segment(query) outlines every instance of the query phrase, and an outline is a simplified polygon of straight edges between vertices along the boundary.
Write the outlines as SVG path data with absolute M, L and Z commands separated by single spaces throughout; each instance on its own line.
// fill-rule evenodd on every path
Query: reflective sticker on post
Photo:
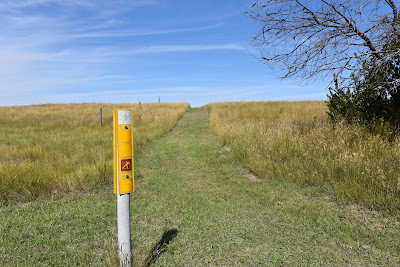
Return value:
M 118 123 L 121 124 L 131 124 L 131 111 L 121 110 L 119 110 L 118 113 Z

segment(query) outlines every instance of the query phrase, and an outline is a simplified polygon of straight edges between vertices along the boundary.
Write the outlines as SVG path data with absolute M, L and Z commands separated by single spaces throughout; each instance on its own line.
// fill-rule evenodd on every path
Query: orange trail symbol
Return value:
M 121 171 L 128 171 L 132 169 L 132 166 L 131 159 L 127 159 L 125 160 L 121 160 Z

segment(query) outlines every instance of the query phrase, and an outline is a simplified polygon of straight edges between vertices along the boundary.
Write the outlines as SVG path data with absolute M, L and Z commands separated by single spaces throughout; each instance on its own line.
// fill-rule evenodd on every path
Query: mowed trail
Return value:
M 208 110 L 204 108 L 189 111 L 174 130 L 150 144 L 141 156 L 136 166 L 136 191 L 133 195 L 132 206 L 132 214 L 133 258 L 137 265 L 181 266 L 260 265 L 281 265 L 285 266 L 302 265 L 398 265 L 400 253 L 398 243 L 400 239 L 398 218 L 382 219 L 380 215 L 355 206 L 349 207 L 339 207 L 315 188 L 295 185 L 278 178 L 260 179 L 251 174 L 247 169 L 234 158 L 230 150 L 215 140 L 209 129 Z

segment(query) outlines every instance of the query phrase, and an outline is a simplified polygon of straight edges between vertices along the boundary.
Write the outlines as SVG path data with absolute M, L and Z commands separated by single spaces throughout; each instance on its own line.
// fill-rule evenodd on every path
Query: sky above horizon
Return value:
M 0 0 L 0 83 L 0 106 L 54 103 L 70 103 L 95 102 L 118 103 L 156 102 L 159 96 L 162 102 L 188 102 L 193 106 L 199 106 L 212 102 L 228 101 L 309 100 L 326 100 L 327 82 L 300 84 L 292 80 L 280 81 L 278 72 L 270 70 L 251 55 L 254 48 L 249 45 L 250 38 L 258 30 L 258 25 L 243 14 L 252 1 L 240 0 L 199 1 L 169 0 L 67 0 Z

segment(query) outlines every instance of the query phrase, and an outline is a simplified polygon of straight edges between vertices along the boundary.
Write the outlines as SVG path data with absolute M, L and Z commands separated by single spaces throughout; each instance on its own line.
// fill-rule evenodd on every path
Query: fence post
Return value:
M 160 103 L 160 97 L 158 97 L 158 103 Z
M 139 102 L 139 109 L 141 109 L 141 102 Z
M 102 108 L 100 107 L 99 115 L 99 119 L 100 127 L 102 127 Z

